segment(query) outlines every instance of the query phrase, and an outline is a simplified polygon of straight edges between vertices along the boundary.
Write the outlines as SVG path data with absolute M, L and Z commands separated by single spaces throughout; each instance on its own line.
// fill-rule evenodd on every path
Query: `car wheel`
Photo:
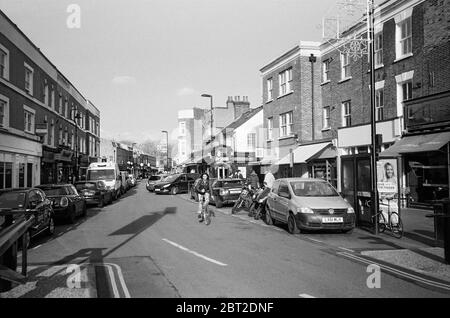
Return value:
M 297 226 L 295 218 L 293 214 L 294 213 L 289 213 L 288 220 L 288 227 L 289 233 L 294 234 L 299 234 L 300 232 Z
M 215 201 L 215 204 L 217 208 L 222 208 L 223 206 L 223 200 L 219 197 L 217 197 Z
M 50 217 L 49 224 L 47 230 L 47 235 L 52 236 L 55 232 L 55 225 L 54 218 L 52 217 Z
M 265 219 L 265 223 L 268 225 L 273 225 L 274 223 L 269 207 L 266 208 Z
M 171 190 L 171 194 L 174 195 L 176 195 L 178 192 L 178 188 L 177 187 L 173 187 Z
M 100 200 L 98 204 L 98 207 L 101 208 L 104 206 L 104 196 L 101 196 Z
M 75 223 L 76 215 L 76 211 L 75 206 L 73 206 L 70 211 L 68 217 L 68 221 L 70 224 L 74 224 Z

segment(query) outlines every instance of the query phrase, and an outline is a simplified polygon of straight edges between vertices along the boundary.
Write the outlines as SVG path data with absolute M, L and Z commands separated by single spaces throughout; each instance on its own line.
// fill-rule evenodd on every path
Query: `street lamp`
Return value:
M 75 178 L 77 179 L 72 181 L 78 181 L 79 176 L 78 165 L 78 127 L 77 120 L 81 118 L 81 116 L 79 112 L 76 112 L 76 107 L 74 106 L 72 106 L 71 110 L 74 114 L 73 120 L 75 128 Z
M 210 123 L 211 129 L 210 143 L 211 151 L 211 158 L 213 155 L 213 150 L 212 146 L 213 136 L 213 96 L 209 94 L 202 94 L 201 97 L 203 97 L 210 98 L 210 102 L 211 120 L 211 125 Z M 203 146 L 202 144 L 202 148 L 203 150 Z
M 169 152 L 168 154 L 169 149 L 168 136 L 168 131 L 164 130 L 161 130 L 163 131 L 161 132 L 166 134 L 166 152 L 167 166 L 167 170 L 169 173 Z

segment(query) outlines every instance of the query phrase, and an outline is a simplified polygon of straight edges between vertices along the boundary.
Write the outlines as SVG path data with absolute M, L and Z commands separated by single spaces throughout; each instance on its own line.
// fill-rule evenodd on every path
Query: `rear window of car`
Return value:
M 149 179 L 151 181 L 156 181 L 161 179 L 161 177 L 159 176 L 150 176 Z
M 0 208 L 12 209 L 23 208 L 23 207 L 25 203 L 26 193 L 24 192 L 5 192 L 7 193 L 0 194 Z
M 47 196 L 52 196 L 67 195 L 68 193 L 66 187 L 52 187 L 50 188 L 41 188 Z

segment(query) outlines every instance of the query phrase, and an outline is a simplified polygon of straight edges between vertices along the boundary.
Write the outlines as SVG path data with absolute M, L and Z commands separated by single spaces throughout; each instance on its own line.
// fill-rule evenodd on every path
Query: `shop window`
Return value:
M 19 166 L 19 186 L 20 188 L 25 187 L 25 163 L 20 163 Z
M 27 187 L 32 187 L 33 185 L 33 164 L 31 163 L 27 163 Z

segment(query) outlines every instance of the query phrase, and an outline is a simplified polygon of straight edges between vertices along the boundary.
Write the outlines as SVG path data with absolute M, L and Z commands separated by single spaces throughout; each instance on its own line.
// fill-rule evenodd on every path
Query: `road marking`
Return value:
M 308 239 L 315 242 L 322 243 L 324 242 L 322 241 L 308 237 L 305 237 Z
M 162 240 L 170 244 L 196 256 L 201 258 L 218 265 L 223 266 L 227 266 L 227 264 L 226 264 L 210 258 L 201 254 L 191 250 L 185 247 L 178 244 L 167 239 L 163 238 Z
M 42 246 L 42 244 L 39 245 L 34 247 L 33 246 L 32 250 L 36 249 Z
M 356 251 L 349 249 L 342 247 L 338 247 L 339 249 L 347 251 L 353 253 Z
M 300 297 L 305 298 L 317 298 L 308 294 L 299 294 Z
M 118 291 L 115 279 L 113 270 L 111 266 L 109 265 L 105 265 L 105 267 L 107 267 L 110 278 L 110 279 L 112 286 L 115 298 L 120 298 L 120 295 Z
M 125 295 L 125 298 L 131 298 L 130 294 L 125 282 L 121 269 L 121 267 L 116 264 L 111 263 L 107 263 L 107 265 L 110 265 L 115 267 L 119 278 L 119 280 L 122 286 L 122 289 Z
M 426 279 L 407 272 L 385 265 L 351 254 L 344 252 L 339 252 L 336 254 L 370 265 L 374 264 L 387 271 L 396 274 L 421 283 L 446 290 L 450 290 L 450 285 L 448 284 L 438 282 Z

